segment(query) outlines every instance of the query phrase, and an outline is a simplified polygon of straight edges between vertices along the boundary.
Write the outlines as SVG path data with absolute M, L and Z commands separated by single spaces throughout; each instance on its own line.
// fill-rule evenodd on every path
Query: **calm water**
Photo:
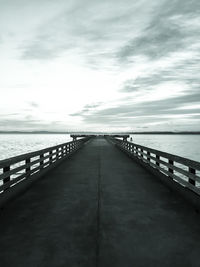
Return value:
M 30 152 L 52 146 L 71 141 L 70 135 L 58 134 L 20 134 L 16 135 L 12 134 L 0 134 L 0 160 L 21 154 Z M 132 135 L 133 142 L 139 144 L 156 149 L 170 153 L 185 157 L 198 161 L 200 161 L 200 135 Z
M 142 135 L 131 135 L 132 139 L 132 142 L 152 148 L 166 152 L 184 157 L 195 160 L 200 162 L 200 135 L 153 135 L 147 134 L 149 135 L 144 135 L 140 134 Z
M 71 141 L 70 135 L 66 134 L 67 135 L 61 134 L 16 134 L 18 135 L 10 134 L 0 134 L 0 160 L 11 157 L 26 153 L 31 152 L 45 148 L 56 145 Z

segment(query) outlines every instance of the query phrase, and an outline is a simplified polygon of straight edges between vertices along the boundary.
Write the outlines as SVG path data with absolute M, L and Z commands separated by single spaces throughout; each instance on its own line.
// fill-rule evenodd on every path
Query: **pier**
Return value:
M 72 136 L 74 141 L 0 161 L 0 237 L 0 262 L 2 267 L 60 267 L 64 266 L 103 267 L 161 267 L 180 267 L 199 267 L 200 243 L 200 163 L 195 161 L 132 143 L 127 141 L 128 136 L 117 135 L 91 136 Z

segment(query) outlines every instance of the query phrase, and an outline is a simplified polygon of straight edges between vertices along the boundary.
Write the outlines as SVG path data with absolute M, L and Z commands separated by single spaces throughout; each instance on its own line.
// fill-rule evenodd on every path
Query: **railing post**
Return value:
M 156 155 L 156 165 L 159 166 L 160 165 L 158 161 L 160 158 L 160 156 L 158 155 Z
M 64 156 L 64 146 L 61 146 L 61 158 L 65 157 Z
M 143 158 L 143 149 L 141 147 L 140 152 L 141 158 Z
M 147 151 L 147 159 L 150 163 L 150 153 L 151 152 Z
M 169 158 L 169 164 L 173 166 L 174 164 L 173 160 L 170 160 Z M 172 175 L 173 173 L 173 169 L 169 167 L 168 170 Z M 170 175 L 169 176 L 172 178 Z
M 52 155 L 52 149 L 49 153 L 49 163 L 51 166 L 53 158 Z
M 43 169 L 43 165 L 44 161 L 42 160 L 43 156 L 43 154 L 41 154 L 40 157 L 40 169 Z
M 189 168 L 189 173 L 196 175 L 194 174 L 196 174 L 196 170 L 190 167 Z M 189 183 L 190 183 L 195 186 L 195 180 L 194 180 L 190 178 L 189 177 L 189 181 L 188 179 Z
M 5 173 L 9 171 L 10 171 L 10 166 L 7 166 L 3 168 L 3 173 Z M 10 176 L 6 177 L 4 180 L 3 178 L 3 183 L 5 184 L 10 181 Z M 7 187 L 4 191 L 8 189 Z
M 27 177 L 31 175 L 30 174 L 29 171 L 30 173 L 30 166 L 26 167 L 25 171 L 27 175 Z M 30 158 L 27 158 L 25 161 L 26 165 L 29 164 L 30 164 Z M 29 173 L 29 174 L 28 174 L 28 173 Z
M 71 153 L 72 149 L 72 143 L 70 143 L 69 146 L 69 153 Z
M 59 148 L 56 148 L 56 161 L 59 160 Z
M 133 146 L 134 145 L 130 144 L 130 151 L 132 155 L 133 153 Z
M 66 156 L 66 145 L 64 145 L 63 148 L 63 156 Z

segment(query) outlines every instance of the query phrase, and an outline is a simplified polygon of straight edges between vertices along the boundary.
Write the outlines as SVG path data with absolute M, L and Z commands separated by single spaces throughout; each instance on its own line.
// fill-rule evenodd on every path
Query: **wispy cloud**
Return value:
M 30 103 L 29 101 L 30 106 L 34 108 L 38 108 L 39 106 L 39 104 L 35 102 L 31 101 Z
M 161 57 L 166 57 L 167 54 L 178 51 L 187 47 L 192 45 L 190 44 L 198 43 L 197 36 L 200 30 L 199 29 L 200 23 L 198 18 L 199 16 L 199 2 L 196 0 L 189 4 L 180 0 L 176 0 L 169 3 L 167 1 L 159 7 L 155 15 L 150 23 L 140 35 L 128 41 L 126 45 L 122 47 L 118 54 L 118 58 L 122 61 L 126 61 L 130 59 L 134 55 L 140 54 L 141 55 L 145 55 L 153 59 L 157 59 Z M 191 23 L 192 20 L 195 23 Z

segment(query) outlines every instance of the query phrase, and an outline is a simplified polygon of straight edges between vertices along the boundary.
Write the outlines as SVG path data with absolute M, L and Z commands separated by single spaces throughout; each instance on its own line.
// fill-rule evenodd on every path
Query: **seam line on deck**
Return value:
M 98 173 L 97 190 L 97 228 L 96 245 L 96 267 L 100 266 L 99 265 L 99 261 L 100 247 L 100 226 L 101 218 L 100 214 L 101 206 L 101 158 L 100 154 L 101 150 L 101 148 L 99 145 L 98 154 Z

